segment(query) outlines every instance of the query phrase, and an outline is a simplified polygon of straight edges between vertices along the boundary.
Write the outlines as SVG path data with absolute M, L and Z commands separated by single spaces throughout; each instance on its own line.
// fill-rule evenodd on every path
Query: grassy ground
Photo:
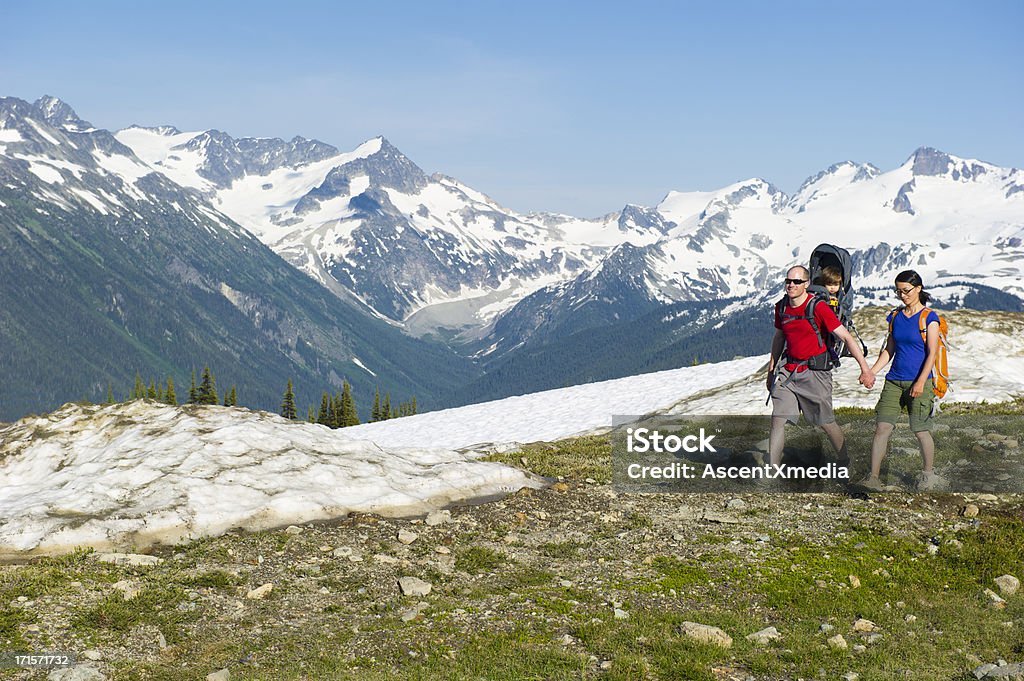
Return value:
M 99 563 L 87 552 L 0 569 L 0 651 L 97 650 L 101 671 L 113 679 L 196 679 L 226 667 L 235 679 L 835 679 L 854 671 L 863 679 L 964 679 L 981 662 L 1024 661 L 1024 595 L 1011 597 L 998 609 L 984 592 L 1004 572 L 1024 578 L 1024 517 L 1020 497 L 982 498 L 978 518 L 962 518 L 963 496 L 887 495 L 864 502 L 838 495 L 701 495 L 617 494 L 610 486 L 610 443 L 596 437 L 534 446 L 495 458 L 561 481 L 546 490 L 521 492 L 497 503 L 453 510 L 453 522 L 431 528 L 420 521 L 360 516 L 290 532 L 233 533 L 160 552 L 165 561 L 156 567 L 134 568 Z M 692 641 L 680 632 L 687 621 L 720 627 L 734 640 L 730 648 Z M 433 584 L 429 596 L 402 596 L 398 576 L 417 576 Z M 779 629 L 781 640 L 760 646 L 744 638 L 770 625 Z M 0 678 L 45 678 L 45 672 L 1 669 Z M 245 595 L 261 584 L 274 584 L 270 595 L 259 601 Z M 860 617 L 875 623 L 874 632 L 853 631 Z M 396 541 L 400 529 L 420 535 L 409 545 Z M 826 639 L 842 634 L 848 648 L 833 649 Z

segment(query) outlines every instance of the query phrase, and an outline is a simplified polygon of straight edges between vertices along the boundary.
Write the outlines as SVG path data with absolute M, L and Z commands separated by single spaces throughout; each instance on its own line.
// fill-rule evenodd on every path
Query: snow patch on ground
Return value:
M 342 438 L 325 426 L 292 422 L 270 414 L 229 407 L 166 406 L 143 400 L 108 406 L 66 406 L 45 417 L 27 418 L 0 431 L 0 518 L 0 558 L 64 552 L 83 545 L 102 549 L 175 543 L 204 536 L 218 535 L 234 527 L 255 530 L 344 516 L 354 511 L 390 516 L 416 515 L 457 502 L 509 493 L 537 483 L 521 471 L 500 464 L 476 461 L 468 455 L 445 449 L 385 449 L 373 443 Z

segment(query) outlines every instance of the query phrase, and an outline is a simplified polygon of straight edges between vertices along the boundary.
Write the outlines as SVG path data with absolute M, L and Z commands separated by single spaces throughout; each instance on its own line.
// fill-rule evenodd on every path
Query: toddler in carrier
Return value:
M 813 281 L 814 284 L 824 287 L 828 294 L 828 303 L 838 318 L 840 316 L 838 292 L 842 284 L 842 274 L 838 268 L 831 266 L 822 267 L 818 275 Z

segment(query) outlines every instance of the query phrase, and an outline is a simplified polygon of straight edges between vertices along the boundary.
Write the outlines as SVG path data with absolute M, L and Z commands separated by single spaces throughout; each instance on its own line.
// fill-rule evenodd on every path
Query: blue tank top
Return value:
M 927 354 L 925 342 L 920 332 L 919 318 L 924 309 L 908 318 L 901 310 L 891 313 L 887 319 L 892 321 L 892 334 L 895 345 L 895 355 L 890 369 L 886 376 L 888 380 L 903 381 L 915 381 L 920 373 Z M 934 311 L 930 311 L 925 326 L 933 322 L 939 323 L 938 315 Z M 927 378 L 933 378 L 930 371 Z

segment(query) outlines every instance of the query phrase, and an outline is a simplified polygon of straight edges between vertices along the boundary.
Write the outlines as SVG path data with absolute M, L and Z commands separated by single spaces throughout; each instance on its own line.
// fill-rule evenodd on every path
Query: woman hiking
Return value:
M 947 483 L 933 472 L 934 446 L 932 431 L 934 426 L 933 407 L 934 398 L 932 370 L 939 347 L 939 316 L 926 307 L 932 296 L 924 291 L 922 279 L 916 271 L 906 269 L 895 277 L 895 291 L 903 306 L 895 309 L 888 315 L 889 331 L 885 344 L 871 370 L 875 375 L 892 360 L 876 410 L 876 429 L 872 444 L 870 473 L 857 485 L 868 491 L 879 491 L 884 488 L 879 478 L 881 467 L 895 423 L 904 407 L 909 414 L 911 431 L 916 435 L 923 461 L 923 469 L 917 480 L 917 491 L 936 491 L 945 487 Z M 922 323 L 921 314 L 927 315 Z

